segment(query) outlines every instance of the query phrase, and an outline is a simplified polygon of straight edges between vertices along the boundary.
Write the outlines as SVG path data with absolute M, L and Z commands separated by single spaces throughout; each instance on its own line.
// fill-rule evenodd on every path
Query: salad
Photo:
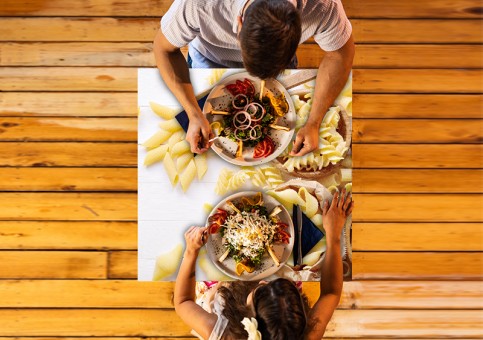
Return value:
M 283 94 L 277 97 L 267 91 L 267 95 L 263 96 L 256 92 L 254 85 L 250 80 L 245 78 L 244 80 L 236 80 L 235 83 L 228 84 L 224 87 L 232 96 L 231 102 L 228 106 L 227 111 L 216 111 L 223 114 L 221 129 L 219 136 L 228 138 L 233 141 L 238 143 L 238 149 L 237 156 L 241 156 L 242 151 L 244 147 L 254 147 L 253 158 L 263 158 L 272 154 L 276 149 L 274 141 L 270 138 L 269 133 L 270 129 L 280 129 L 285 130 L 285 127 L 276 125 L 277 119 L 284 116 L 288 111 L 288 104 Z
M 286 230 L 289 226 L 281 221 L 277 216 L 282 210 L 277 206 L 269 213 L 264 205 L 262 193 L 259 193 L 251 198 L 247 197 L 243 197 L 237 202 L 226 201 L 230 209 L 226 210 L 218 208 L 215 214 L 209 217 L 209 232 L 212 234 L 220 233 L 222 237 L 222 244 L 226 249 L 224 253 L 218 260 L 222 262 L 228 257 L 232 257 L 236 263 L 236 271 L 237 275 L 241 275 L 244 271 L 251 273 L 260 265 L 264 254 L 267 251 L 278 267 L 279 263 L 271 247 L 275 243 L 283 243 L 288 244 L 290 241 L 290 235 Z

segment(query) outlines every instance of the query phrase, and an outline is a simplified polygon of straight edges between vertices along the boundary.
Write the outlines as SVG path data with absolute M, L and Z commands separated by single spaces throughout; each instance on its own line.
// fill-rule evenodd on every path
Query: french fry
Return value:
M 280 263 L 278 259 L 274 253 L 271 247 L 267 245 L 266 247 L 267 251 L 276 265 L 277 267 L 281 264 Z
M 229 254 L 230 250 L 228 248 L 220 257 L 218 260 L 219 262 L 223 262 L 227 257 Z
M 291 130 L 288 127 L 284 126 L 282 126 L 274 124 L 270 124 L 269 127 L 271 127 L 273 129 L 278 130 L 287 131 L 287 132 Z

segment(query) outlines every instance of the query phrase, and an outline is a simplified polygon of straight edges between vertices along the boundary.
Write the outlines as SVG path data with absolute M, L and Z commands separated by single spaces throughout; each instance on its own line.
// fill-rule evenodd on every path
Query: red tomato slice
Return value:
M 209 227 L 208 229 L 210 234 L 215 234 L 219 231 L 220 225 L 216 224 L 217 223 L 212 223 Z
M 254 86 L 250 80 L 246 78 L 245 78 L 243 82 L 246 84 L 247 88 L 247 95 L 249 96 L 253 96 L 255 94 L 255 90 Z
M 265 140 L 262 140 L 255 146 L 253 158 L 259 158 L 264 157 L 264 156 L 266 152 L 266 144 Z

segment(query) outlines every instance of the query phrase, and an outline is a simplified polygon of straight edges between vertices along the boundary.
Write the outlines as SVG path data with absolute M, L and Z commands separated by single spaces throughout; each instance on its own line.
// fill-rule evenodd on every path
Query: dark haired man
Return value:
M 189 54 L 188 63 L 193 68 L 246 68 L 250 73 L 263 79 L 277 76 L 284 68 L 293 68 L 297 66 L 295 52 L 298 45 L 312 37 L 326 53 L 319 66 L 312 109 L 306 124 L 298 131 L 291 155 L 303 155 L 317 148 L 319 140 L 318 130 L 324 115 L 343 87 L 351 70 L 354 53 L 354 45 L 351 26 L 345 14 L 340 0 L 175 0 L 161 21 L 161 28 L 158 32 L 154 42 L 154 50 L 157 66 L 165 82 L 188 114 L 190 122 L 187 138 L 193 152 L 200 153 L 205 152 L 210 146 L 209 139 L 213 136 L 209 124 L 198 105 L 190 82 L 188 67 L 179 48 L 188 45 Z

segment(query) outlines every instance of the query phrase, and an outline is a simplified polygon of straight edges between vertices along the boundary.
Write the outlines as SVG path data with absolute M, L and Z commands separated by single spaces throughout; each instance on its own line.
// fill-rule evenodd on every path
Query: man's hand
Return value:
M 302 156 L 318 148 L 319 142 L 319 129 L 317 125 L 307 124 L 301 128 L 298 132 L 291 152 L 290 153 L 291 156 Z
M 214 137 L 211 127 L 208 121 L 201 112 L 200 114 L 190 117 L 189 127 L 187 133 L 186 139 L 189 143 L 191 147 L 191 151 L 194 153 L 203 153 L 207 151 L 210 147 L 212 143 L 209 142 L 210 139 Z
M 332 201 L 329 208 L 329 203 L 327 199 L 324 203 L 323 210 L 323 225 L 326 232 L 327 238 L 340 238 L 341 233 L 344 225 L 348 216 L 351 214 L 354 204 L 350 193 L 346 195 L 346 191 L 344 188 L 339 196 L 339 192 L 335 193 Z

